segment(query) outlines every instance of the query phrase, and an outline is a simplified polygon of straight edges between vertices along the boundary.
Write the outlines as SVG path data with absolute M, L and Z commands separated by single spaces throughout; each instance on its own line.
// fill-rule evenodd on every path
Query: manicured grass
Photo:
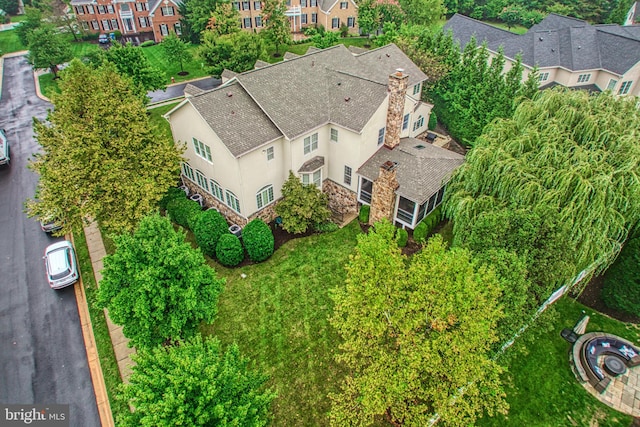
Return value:
M 148 110 L 150 115 L 150 121 L 154 124 L 159 128 L 161 133 L 166 137 L 168 141 L 173 141 L 173 137 L 171 131 L 169 123 L 166 119 L 162 117 L 164 114 L 176 106 L 179 103 L 175 103 L 155 108 Z
M 527 28 L 519 25 L 514 26 L 510 28 L 505 24 L 501 22 L 497 22 L 487 21 L 485 23 L 493 26 L 499 28 L 509 31 L 516 34 L 523 34 L 527 32 L 528 30 Z
M 67 35 L 71 49 L 75 58 L 79 58 L 81 59 L 87 56 L 90 52 L 96 51 L 100 48 L 97 43 L 93 43 L 86 41 L 74 41 L 72 35 Z
M 180 64 L 175 61 L 167 60 L 160 44 L 155 45 L 143 48 L 143 51 L 145 55 L 153 65 L 165 72 L 167 76 L 167 84 L 171 83 L 171 77 L 174 77 L 175 81 L 178 82 L 209 76 L 202 66 L 201 61 L 195 58 L 196 46 L 190 46 L 189 48 L 194 58 L 190 61 L 183 64 L 183 69 L 189 73 L 185 76 L 177 75 L 181 71 Z
M 16 30 L 9 30 L 5 31 L 0 31 L 0 53 L 4 55 L 5 54 L 26 50 L 27 48 L 22 44 L 15 31 Z
M 601 403 L 587 392 L 571 371 L 568 356 L 570 344 L 560 337 L 560 331 L 564 328 L 572 328 L 585 312 L 591 317 L 586 332 L 603 331 L 617 335 L 637 344 L 640 337 L 640 329 L 636 326 L 616 321 L 600 314 L 570 298 L 564 298 L 555 304 L 555 315 L 542 315 L 538 322 L 523 334 L 516 342 L 498 361 L 507 366 L 509 373 L 504 375 L 505 388 L 510 409 L 508 417 L 499 416 L 492 419 L 482 419 L 476 424 L 483 426 L 585 426 L 591 425 L 627 427 L 631 425 L 632 418 L 616 411 Z M 597 420 L 597 424 L 590 424 L 593 420 Z
M 81 231 L 74 233 L 74 241 L 76 252 L 84 286 L 94 334 L 102 371 L 104 376 L 107 391 L 112 412 L 115 419 L 119 415 L 129 410 L 128 406 L 122 402 L 115 399 L 119 387 L 122 383 L 106 322 L 103 310 L 95 308 L 96 294 L 97 289 L 94 275 L 84 233 Z
M 308 43 L 294 44 L 285 48 L 281 47 L 282 56 L 274 58 L 275 48 L 272 44 L 267 46 L 267 52 L 268 56 L 267 61 L 271 63 L 280 62 L 283 58 L 284 52 L 291 52 L 298 55 L 304 55 L 307 51 L 309 47 L 313 45 L 313 43 L 309 42 Z M 366 37 L 348 37 L 339 39 L 339 44 L 343 44 L 346 46 L 352 46 L 363 47 L 366 45 L 371 43 L 370 39 Z
M 43 95 L 50 98 L 53 93 L 60 93 L 60 90 L 58 86 L 57 80 L 53 79 L 53 73 L 43 74 L 38 76 L 39 86 L 40 84 L 40 90 Z
M 26 20 L 26 15 L 22 15 L 11 16 L 10 18 L 10 22 L 13 23 L 21 22 L 25 20 Z
M 279 394 L 272 406 L 273 426 L 319 426 L 328 425 L 327 413 L 331 406 L 327 394 L 338 389 L 343 373 L 333 358 L 338 349 L 339 337 L 329 323 L 328 317 L 332 312 L 332 303 L 329 296 L 331 289 L 343 284 L 345 277 L 344 266 L 356 243 L 356 236 L 361 233 L 359 223 L 355 221 L 334 233 L 316 235 L 290 241 L 277 250 L 271 258 L 262 263 L 231 270 L 211 262 L 219 275 L 226 278 L 227 282 L 218 302 L 219 312 L 215 323 L 204 328 L 204 332 L 215 335 L 226 345 L 237 342 L 243 354 L 251 358 L 254 366 L 271 376 L 268 385 Z

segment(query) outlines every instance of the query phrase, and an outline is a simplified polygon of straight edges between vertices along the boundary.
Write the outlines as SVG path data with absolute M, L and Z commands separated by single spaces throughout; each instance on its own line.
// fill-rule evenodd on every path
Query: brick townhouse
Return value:
M 118 31 L 126 38 L 135 41 L 154 40 L 158 43 L 171 32 L 181 35 L 180 18 L 177 0 L 140 0 L 136 1 L 132 0 L 117 1 L 111 0 L 71 0 L 71 7 L 83 29 L 95 33 L 108 33 Z

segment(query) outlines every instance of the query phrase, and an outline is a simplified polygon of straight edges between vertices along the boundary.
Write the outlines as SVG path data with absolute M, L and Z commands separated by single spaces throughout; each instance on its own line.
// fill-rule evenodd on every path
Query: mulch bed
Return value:
M 601 293 L 604 282 L 603 276 L 595 276 L 587 285 L 581 294 L 578 296 L 577 301 L 597 311 L 622 322 L 640 324 L 640 317 L 630 314 L 612 309 L 605 305 L 601 297 Z

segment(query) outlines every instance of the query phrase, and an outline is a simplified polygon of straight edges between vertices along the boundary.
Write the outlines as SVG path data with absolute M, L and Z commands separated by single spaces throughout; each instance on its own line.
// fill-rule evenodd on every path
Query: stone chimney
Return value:
M 371 225 L 383 218 L 388 218 L 391 222 L 394 209 L 396 196 L 395 192 L 399 185 L 397 181 L 396 172 L 397 163 L 391 161 L 387 161 L 381 165 L 378 178 L 373 183 L 371 204 L 369 220 L 369 224 Z
M 405 99 L 408 82 L 408 75 L 404 73 L 404 69 L 398 69 L 390 75 L 388 85 L 389 97 L 384 144 L 387 148 L 392 149 L 398 145 L 400 141 L 400 136 L 402 128 Z

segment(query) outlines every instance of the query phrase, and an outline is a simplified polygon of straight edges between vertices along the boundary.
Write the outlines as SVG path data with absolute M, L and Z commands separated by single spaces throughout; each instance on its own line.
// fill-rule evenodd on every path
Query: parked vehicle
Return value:
M 9 165 L 10 161 L 10 150 L 8 141 L 4 130 L 0 128 L 0 165 L 5 165 L 3 164 Z
M 71 242 L 64 240 L 50 245 L 46 248 L 44 257 L 47 280 L 52 289 L 60 289 L 73 284 L 77 281 L 79 277 L 74 249 Z
M 111 42 L 111 40 L 107 34 L 100 34 L 98 37 L 98 42 L 101 44 L 107 44 Z
M 57 219 L 53 218 L 44 218 L 40 220 L 40 225 L 42 230 L 47 233 L 51 233 L 55 231 L 59 230 L 63 227 L 62 226 L 58 221 Z

